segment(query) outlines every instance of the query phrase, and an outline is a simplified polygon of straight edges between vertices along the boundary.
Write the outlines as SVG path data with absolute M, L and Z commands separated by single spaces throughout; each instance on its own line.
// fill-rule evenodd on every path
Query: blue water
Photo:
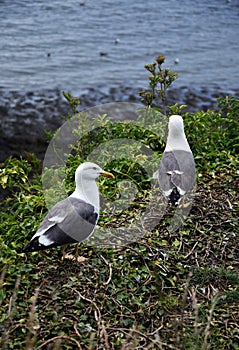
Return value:
M 238 43 L 239 29 L 239 0 L 202 0 L 197 2 L 190 0 L 137 0 L 81 0 L 77 1 L 67 0 L 0 0 L 0 87 L 9 90 L 21 90 L 26 91 L 45 88 L 62 88 L 75 91 L 90 87 L 123 85 L 146 86 L 147 73 L 144 68 L 144 64 L 152 62 L 161 51 L 166 57 L 165 65 L 179 73 L 179 80 L 173 85 L 202 86 L 212 87 L 216 85 L 224 89 L 239 88 L 239 47 Z M 176 59 L 180 60 L 178 64 L 174 63 Z M 101 52 L 108 53 L 101 57 Z M 119 42 L 115 43 L 116 37 Z

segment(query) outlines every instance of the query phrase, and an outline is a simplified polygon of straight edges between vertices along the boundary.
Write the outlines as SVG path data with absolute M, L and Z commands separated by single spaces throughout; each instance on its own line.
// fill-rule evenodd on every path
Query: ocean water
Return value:
M 147 73 L 143 65 L 152 62 L 159 53 L 164 53 L 166 57 L 165 66 L 179 72 L 179 79 L 174 83 L 175 87 L 182 85 L 199 87 L 204 86 L 210 87 L 218 86 L 225 90 L 239 87 L 239 0 L 202 0 L 197 2 L 189 0 L 121 0 L 117 1 L 109 0 L 50 0 L 0 0 L 0 87 L 5 90 L 28 91 L 42 89 L 56 88 L 80 91 L 90 87 L 120 86 L 135 86 L 143 87 L 147 85 Z M 176 65 L 175 60 L 180 61 Z

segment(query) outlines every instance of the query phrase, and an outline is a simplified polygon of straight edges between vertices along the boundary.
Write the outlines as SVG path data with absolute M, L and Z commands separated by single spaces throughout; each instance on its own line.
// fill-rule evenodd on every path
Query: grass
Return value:
M 239 178 L 233 170 L 203 177 L 199 182 L 197 195 L 189 217 L 181 230 L 169 234 L 167 230 L 167 220 L 166 216 L 157 229 L 149 233 L 139 241 L 117 249 L 98 248 L 81 245 L 81 255 L 87 259 L 81 263 L 70 261 L 60 261 L 58 249 L 42 253 L 35 253 L 25 258 L 21 256 L 12 256 L 8 264 L 2 265 L 1 284 L 1 315 L 2 349 L 9 349 L 238 349 L 239 332 L 238 323 L 239 316 L 238 235 L 238 220 L 237 215 Z

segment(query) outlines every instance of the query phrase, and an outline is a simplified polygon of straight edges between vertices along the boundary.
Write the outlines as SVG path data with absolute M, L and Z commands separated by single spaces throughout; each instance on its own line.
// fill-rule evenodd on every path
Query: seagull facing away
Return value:
M 153 177 L 158 179 L 160 188 L 167 199 L 172 205 L 177 206 L 183 196 L 194 188 L 196 177 L 196 169 L 193 155 L 184 132 L 184 126 L 182 117 L 178 115 L 173 115 L 169 118 L 168 129 L 168 134 L 166 146 L 160 163 L 159 170 L 155 173 Z
M 90 162 L 85 162 L 78 167 L 75 173 L 75 181 L 76 185 L 75 190 L 70 196 L 54 205 L 43 220 L 35 234 L 27 245 L 17 251 L 18 253 L 38 251 L 65 245 L 69 243 L 78 243 L 83 241 L 93 233 L 99 217 L 99 193 L 96 180 L 100 175 L 114 179 L 114 175 L 101 169 L 98 165 Z

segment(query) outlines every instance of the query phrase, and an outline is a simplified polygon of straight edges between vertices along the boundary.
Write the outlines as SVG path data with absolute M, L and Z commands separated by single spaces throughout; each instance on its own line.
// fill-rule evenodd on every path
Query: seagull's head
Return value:
M 94 181 L 100 176 L 102 176 L 110 178 L 114 178 L 114 176 L 113 174 L 103 170 L 101 167 L 94 163 L 90 162 L 86 162 L 78 166 L 78 167 L 75 173 L 75 179 L 77 183 L 81 182 L 81 180 L 85 179 Z
M 169 123 L 168 125 L 169 131 L 174 132 L 172 133 L 179 134 L 184 133 L 184 125 L 182 117 L 179 115 L 171 115 L 169 119 Z

